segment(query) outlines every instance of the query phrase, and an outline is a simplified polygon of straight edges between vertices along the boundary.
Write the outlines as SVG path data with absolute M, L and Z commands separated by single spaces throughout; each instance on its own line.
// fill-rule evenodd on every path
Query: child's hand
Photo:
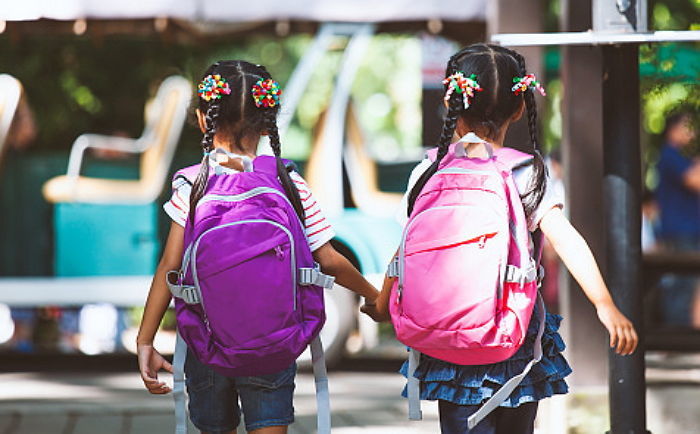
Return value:
M 627 355 L 634 353 L 638 343 L 638 337 L 633 325 L 617 308 L 612 302 L 604 303 L 597 307 L 597 313 L 601 322 L 606 328 L 610 335 L 610 347 L 615 349 L 616 354 Z
M 374 321 L 379 322 L 390 321 L 390 316 L 387 312 L 386 314 L 378 311 L 376 304 L 369 304 L 365 303 L 360 309 L 362 313 L 364 313 L 371 317 Z
M 150 345 L 146 344 L 139 344 L 137 347 L 138 360 L 140 373 L 145 386 L 151 394 L 165 394 L 170 392 L 171 388 L 166 385 L 166 383 L 158 380 L 158 370 L 163 369 L 171 373 L 173 372 L 172 365 Z

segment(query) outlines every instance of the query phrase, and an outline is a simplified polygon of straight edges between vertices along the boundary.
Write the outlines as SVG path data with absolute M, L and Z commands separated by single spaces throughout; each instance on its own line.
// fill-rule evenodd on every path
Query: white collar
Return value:
M 253 167 L 252 160 L 250 157 L 230 152 L 222 148 L 216 148 L 209 153 L 209 164 L 214 169 L 214 173 L 218 175 L 221 174 L 229 174 L 238 173 L 240 171 L 221 165 L 217 157 L 222 154 L 229 159 L 241 159 L 245 172 L 253 172 Z
M 479 143 L 484 144 L 489 156 L 493 156 L 493 145 L 487 141 L 481 138 L 473 132 L 470 131 L 458 140 L 454 145 L 455 147 L 453 151 L 456 157 L 467 157 L 468 155 L 466 148 L 461 144 L 466 143 Z

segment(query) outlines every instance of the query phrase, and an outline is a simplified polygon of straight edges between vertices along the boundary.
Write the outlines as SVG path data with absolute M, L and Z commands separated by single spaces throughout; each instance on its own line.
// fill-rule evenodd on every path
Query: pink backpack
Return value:
M 459 365 L 477 365 L 497 363 L 513 356 L 523 343 L 538 295 L 538 265 L 533 256 L 525 213 L 512 174 L 513 169 L 530 161 L 532 156 L 510 148 L 503 148 L 493 151 L 489 144 L 471 136 L 469 142 L 482 141 L 490 152 L 487 159 L 466 157 L 462 143 L 453 144 L 434 175 L 428 179 L 417 197 L 403 234 L 398 256 L 391 267 L 389 274 L 398 277 L 391 291 L 390 312 L 398 340 L 411 348 L 408 377 L 409 415 L 410 419 L 420 419 L 418 380 L 413 377 L 421 353 Z M 540 328 L 533 359 L 523 373 L 509 380 L 469 421 L 470 429 L 506 399 L 541 356 L 541 337 L 544 327 L 544 309 L 541 305 Z M 431 160 L 436 160 L 437 148 L 427 152 Z

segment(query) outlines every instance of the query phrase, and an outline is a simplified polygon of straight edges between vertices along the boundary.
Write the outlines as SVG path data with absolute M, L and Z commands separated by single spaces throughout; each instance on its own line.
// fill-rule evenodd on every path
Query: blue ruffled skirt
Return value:
M 461 405 L 479 405 L 493 395 L 507 380 L 520 373 L 533 357 L 534 344 L 539 326 L 535 312 L 529 325 L 526 340 L 521 348 L 510 358 L 502 362 L 486 365 L 458 365 L 430 357 L 422 354 L 419 365 L 414 376 L 420 380 L 420 397 L 424 400 L 444 400 Z M 524 403 L 538 401 L 556 394 L 564 394 L 568 392 L 568 386 L 564 379 L 573 371 L 561 353 L 565 349 L 565 345 L 558 331 L 562 316 L 547 313 L 545 328 L 542 339 L 543 356 L 540 362 L 535 364 L 520 384 L 500 406 L 505 407 L 516 407 Z M 405 362 L 400 371 L 406 378 L 409 364 Z M 406 387 L 401 395 L 407 396 Z

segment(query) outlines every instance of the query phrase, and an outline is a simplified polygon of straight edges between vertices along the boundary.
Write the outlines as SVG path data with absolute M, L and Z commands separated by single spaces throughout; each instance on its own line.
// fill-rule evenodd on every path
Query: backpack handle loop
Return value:
M 473 157 L 469 155 L 469 150 L 463 144 L 481 144 L 485 149 L 488 155 L 489 159 L 493 158 L 494 154 L 494 150 L 493 145 L 489 142 L 479 137 L 473 132 L 469 132 L 457 142 L 454 145 L 453 152 L 456 157 L 479 158 L 477 157 Z

